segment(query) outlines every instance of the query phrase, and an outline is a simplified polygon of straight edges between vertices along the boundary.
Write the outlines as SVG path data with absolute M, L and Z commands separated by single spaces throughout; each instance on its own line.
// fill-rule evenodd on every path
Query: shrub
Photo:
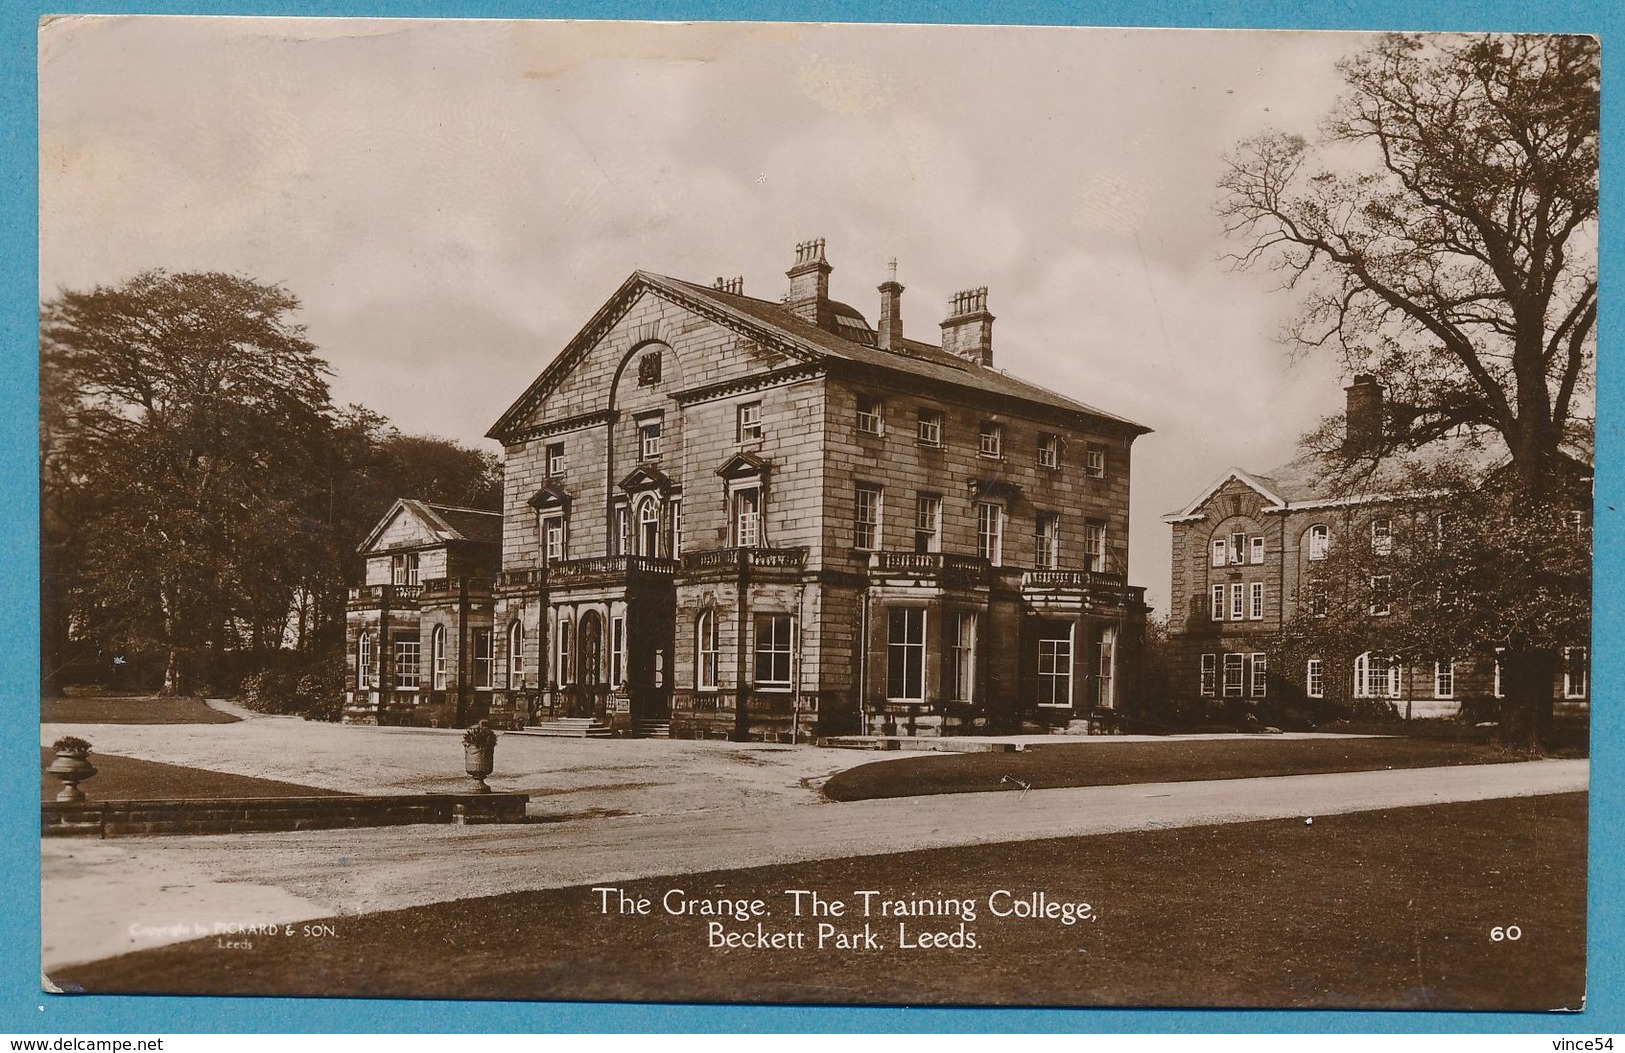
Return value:
M 246 707 L 260 713 L 275 714 L 290 714 L 301 711 L 301 701 L 296 693 L 297 678 L 292 674 L 273 670 L 263 670 L 243 677 L 240 700 Z
M 56 740 L 51 747 L 54 752 L 61 754 L 66 754 L 83 759 L 91 752 L 91 742 L 75 736 L 66 736 Z
M 484 750 L 494 748 L 497 736 L 486 721 L 482 720 L 466 730 L 462 740 L 466 747 Z
M 1390 700 L 1369 698 L 1357 698 L 1350 700 L 1347 707 L 1349 720 L 1359 722 L 1398 723 L 1401 718 L 1397 705 Z

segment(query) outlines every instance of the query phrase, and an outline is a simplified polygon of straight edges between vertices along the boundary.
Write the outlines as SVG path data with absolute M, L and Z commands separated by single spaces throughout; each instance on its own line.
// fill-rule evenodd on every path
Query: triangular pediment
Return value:
M 671 479 L 655 465 L 641 464 L 619 483 L 621 489 L 628 493 L 636 493 L 651 490 L 657 490 L 663 494 L 669 491 L 673 485 Z
M 546 484 L 528 499 L 527 504 L 538 511 L 548 509 L 567 509 L 572 499 L 572 495 L 560 485 L 552 482 Z
M 770 463 L 750 452 L 741 452 L 733 455 L 716 470 L 716 474 L 725 479 L 734 479 L 752 477 L 765 477 L 771 470 Z
M 457 533 L 421 501 L 409 499 L 398 499 L 356 549 L 362 553 L 418 548 L 439 544 L 457 537 Z
M 1257 477 L 1239 468 L 1230 468 L 1223 473 L 1194 500 L 1181 511 L 1163 516 L 1165 522 L 1205 518 L 1205 506 L 1231 482 L 1235 482 L 1257 494 L 1266 508 L 1279 509 L 1286 507 L 1287 501 Z

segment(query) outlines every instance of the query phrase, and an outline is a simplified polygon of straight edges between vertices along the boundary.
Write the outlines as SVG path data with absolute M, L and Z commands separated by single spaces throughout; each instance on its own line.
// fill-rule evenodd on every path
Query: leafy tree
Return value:
M 42 306 L 41 327 L 44 519 L 57 527 L 45 549 L 50 610 L 63 605 L 61 574 L 71 575 L 80 619 L 92 623 L 112 648 L 163 652 L 165 693 L 188 690 L 190 655 L 235 646 L 245 634 L 257 650 L 280 644 L 279 600 L 284 618 L 308 502 L 309 467 L 318 458 L 328 426 L 327 368 L 291 317 L 299 302 L 285 290 L 229 274 L 148 271 L 116 287 L 63 292 Z
M 1496 570 L 1494 558 L 1558 559 L 1540 545 L 1502 548 L 1507 537 L 1534 538 L 1574 500 L 1575 462 L 1564 447 L 1588 449 L 1595 350 L 1599 87 L 1598 47 L 1593 38 L 1531 35 L 1443 38 L 1395 35 L 1338 65 L 1347 88 L 1315 141 L 1276 132 L 1243 142 L 1229 160 L 1218 208 L 1230 235 L 1242 242 L 1236 266 L 1274 268 L 1304 297 L 1304 308 L 1288 336 L 1302 352 L 1332 351 L 1349 374 L 1374 373 L 1389 393 L 1384 420 L 1363 442 L 1343 442 L 1349 422 L 1333 417 L 1305 444 L 1323 454 L 1328 476 L 1351 490 L 1365 489 L 1385 459 L 1470 428 L 1497 434 L 1511 460 L 1494 487 L 1495 509 L 1472 506 L 1502 527 L 1462 535 L 1487 547 L 1458 567 Z M 1550 717 L 1549 677 L 1560 645 L 1554 626 L 1573 627 L 1574 617 L 1543 618 L 1520 600 L 1514 575 L 1490 573 L 1481 602 L 1440 610 L 1425 625 L 1438 640 L 1504 640 L 1503 681 L 1534 729 Z M 1575 577 L 1562 560 L 1529 571 L 1549 584 L 1532 591 L 1569 611 L 1589 593 L 1589 576 Z M 1559 581 L 1574 592 L 1558 598 L 1551 590 Z

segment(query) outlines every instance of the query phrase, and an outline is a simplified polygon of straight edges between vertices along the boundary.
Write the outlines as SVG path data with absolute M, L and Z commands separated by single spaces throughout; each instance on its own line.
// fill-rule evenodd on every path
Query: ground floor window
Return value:
M 788 615 L 757 615 L 755 621 L 755 682 L 758 687 L 771 688 L 788 688 L 791 683 L 792 645 L 792 618 Z
M 509 687 L 517 689 L 523 686 L 524 678 L 524 636 L 523 623 L 516 618 L 510 626 L 508 634 Z
M 573 627 L 570 619 L 566 617 L 559 620 L 557 628 L 557 683 L 561 685 L 571 683 L 573 679 L 572 652 L 572 637 Z
M 1266 697 L 1267 681 L 1267 655 L 1263 653 L 1254 653 L 1250 655 L 1251 695 L 1260 698 Z
M 719 652 L 716 619 L 714 612 L 710 610 L 700 612 L 696 627 L 697 649 L 697 669 L 696 688 L 702 690 L 715 690 L 718 686 L 718 668 Z
M 1568 647 L 1563 649 L 1563 696 L 1567 699 L 1579 699 L 1586 698 L 1588 693 L 1588 650 L 1583 647 Z
M 952 672 L 951 697 L 958 701 L 970 702 L 974 700 L 976 650 L 977 616 L 976 612 L 959 612 L 954 615 L 954 628 L 952 642 Z
M 1454 660 L 1434 662 L 1434 698 L 1439 699 L 1450 699 L 1454 697 Z
M 1226 697 L 1239 697 L 1244 694 L 1245 662 L 1247 657 L 1240 653 L 1228 653 L 1224 655 L 1223 668 L 1223 692 Z
M 444 625 L 434 627 L 431 642 L 432 685 L 434 690 L 444 690 L 447 684 L 446 663 L 446 630 Z
M 1101 627 L 1098 645 L 1097 690 L 1096 704 L 1103 708 L 1115 708 L 1115 655 L 1116 629 L 1113 625 Z
M 493 629 L 476 629 L 473 634 L 473 661 L 472 665 L 473 683 L 474 688 L 489 688 L 493 687 L 494 671 L 494 652 Z
M 1037 704 L 1041 706 L 1066 707 L 1071 705 L 1074 624 L 1070 623 L 1049 623 L 1040 630 L 1041 634 L 1038 640 L 1038 666 L 1037 670 L 1038 692 Z
M 364 690 L 370 688 L 372 660 L 372 641 L 370 633 L 363 632 L 358 636 L 357 647 L 357 661 L 356 680 L 358 689 Z
M 394 644 L 395 662 L 395 685 L 400 688 L 417 689 L 420 684 L 420 668 L 421 642 L 416 639 L 397 639 Z
M 1309 698 L 1323 698 L 1325 686 L 1323 661 L 1317 658 L 1307 660 L 1305 681 L 1306 687 L 1306 693 Z
M 1367 698 L 1398 698 L 1401 694 L 1401 665 L 1395 657 L 1377 655 L 1367 652 L 1356 659 L 1354 673 L 1354 697 Z
M 924 701 L 926 610 L 919 608 L 892 608 L 888 613 L 888 632 L 887 697 L 892 700 L 909 701 Z
M 1215 696 L 1217 689 L 1217 655 L 1212 653 L 1201 654 L 1200 667 L 1200 694 L 1209 697 Z

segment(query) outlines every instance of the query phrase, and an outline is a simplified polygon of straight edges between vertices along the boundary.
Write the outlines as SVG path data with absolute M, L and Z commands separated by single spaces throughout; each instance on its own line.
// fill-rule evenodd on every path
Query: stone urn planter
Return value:
M 56 797 L 57 802 L 77 802 L 85 800 L 86 796 L 78 784 L 98 774 L 97 769 L 86 759 L 91 750 L 90 743 L 77 737 L 69 736 L 56 741 L 51 748 L 55 751 L 55 758 L 45 770 L 60 779 L 64 785 Z
M 484 780 L 494 771 L 494 755 L 496 734 L 483 719 L 467 730 L 463 739 L 465 750 L 465 769 L 468 775 L 476 781 L 474 793 L 492 793 L 491 789 Z

